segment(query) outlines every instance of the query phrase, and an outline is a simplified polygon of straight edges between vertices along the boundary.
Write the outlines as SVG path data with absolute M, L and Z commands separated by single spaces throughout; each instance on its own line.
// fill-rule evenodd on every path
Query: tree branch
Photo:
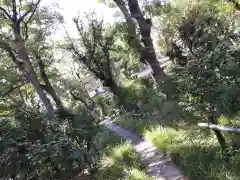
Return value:
M 34 4 L 20 17 L 18 21 L 21 22 L 23 21 L 25 17 L 27 17 L 32 11 L 32 13 L 26 23 L 27 24 L 30 22 L 33 16 L 36 11 L 37 8 L 40 3 L 41 0 L 39 0 L 35 3 L 37 4 Z
M 51 83 L 50 82 L 48 77 L 45 71 L 45 65 L 40 56 L 36 55 L 36 57 L 38 64 L 40 72 L 40 76 L 43 81 L 44 81 L 45 85 L 42 85 L 41 83 L 42 88 L 50 94 L 55 102 L 57 107 L 60 109 L 64 109 L 63 103 L 62 102 L 57 94 L 54 89 Z
M 5 16 L 5 18 L 11 20 L 12 22 L 12 19 L 9 13 L 2 7 L 0 7 L 0 11 L 2 11 Z
M 1 95 L 1 96 L 5 96 L 9 94 L 13 91 L 27 84 L 28 84 L 28 82 L 24 82 L 20 84 L 19 85 L 13 86 L 8 90 L 2 94 Z
M 12 6 L 13 10 L 12 8 L 13 13 L 12 20 L 13 22 L 17 23 L 18 20 L 17 19 L 18 14 L 17 13 L 16 0 L 12 0 Z
M 24 21 L 22 21 L 24 25 L 25 29 L 25 38 L 23 39 L 27 40 L 28 38 L 28 27 L 26 22 Z
M 0 39 L 0 48 L 1 48 L 6 51 L 12 60 L 18 67 L 23 73 L 26 73 L 26 71 L 24 67 L 23 68 L 24 64 L 22 61 L 18 61 L 14 53 L 8 43 L 3 40 Z M 26 74 L 23 75 L 26 77 Z

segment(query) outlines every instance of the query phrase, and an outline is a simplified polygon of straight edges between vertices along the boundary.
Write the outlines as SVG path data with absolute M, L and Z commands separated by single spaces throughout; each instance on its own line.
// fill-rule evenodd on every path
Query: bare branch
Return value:
M 0 7 L 0 11 L 2 11 L 5 16 L 6 19 L 12 20 L 12 19 L 9 13 L 2 7 Z
M 0 48 L 1 48 L 6 51 L 12 60 L 18 67 L 23 73 L 26 73 L 26 71 L 24 67 L 23 68 L 23 63 L 22 61 L 18 61 L 13 51 L 7 42 L 4 42 L 6 41 L 0 39 Z M 26 74 L 23 75 L 26 76 Z
M 32 11 L 32 13 L 26 23 L 27 25 L 31 20 L 32 18 L 35 13 L 37 8 L 40 3 L 41 0 L 38 0 L 35 5 L 34 3 L 28 10 L 29 11 L 27 11 L 20 17 L 18 21 L 21 22 L 23 21 L 25 17 L 27 17 Z

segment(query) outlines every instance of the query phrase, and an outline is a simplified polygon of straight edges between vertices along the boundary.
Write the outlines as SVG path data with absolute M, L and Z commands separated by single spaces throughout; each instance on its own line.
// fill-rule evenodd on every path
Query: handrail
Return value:
M 215 124 L 202 123 L 198 123 L 198 126 L 204 128 L 208 128 L 213 130 L 217 130 L 225 132 L 235 133 L 239 133 L 240 135 L 240 128 L 229 127 Z

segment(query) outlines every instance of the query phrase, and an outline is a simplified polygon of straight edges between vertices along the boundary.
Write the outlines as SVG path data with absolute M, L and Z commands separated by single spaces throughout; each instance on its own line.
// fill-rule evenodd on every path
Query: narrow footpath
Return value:
M 141 155 L 142 162 L 147 168 L 147 174 L 157 180 L 186 180 L 181 172 L 173 163 L 170 157 L 167 155 L 157 150 L 157 148 L 148 141 L 135 134 L 116 125 L 111 120 L 111 118 L 109 118 L 100 123 L 102 124 L 108 129 L 115 132 L 116 133 L 120 136 L 127 140 L 132 141 L 130 142 L 134 145 L 134 149 Z

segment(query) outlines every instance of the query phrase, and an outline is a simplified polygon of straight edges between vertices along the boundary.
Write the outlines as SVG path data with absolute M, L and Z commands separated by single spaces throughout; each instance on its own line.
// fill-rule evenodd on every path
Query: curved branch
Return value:
M 6 51 L 12 60 L 23 73 L 27 73 L 26 72 L 26 71 L 24 67 L 23 68 L 23 63 L 22 61 L 18 61 L 13 51 L 9 45 L 8 43 L 3 40 L 0 39 L 0 48 L 1 48 Z M 23 74 L 25 75 L 27 74 Z
M 12 22 L 12 19 L 9 13 L 2 7 L 0 7 L 0 11 L 2 11 L 5 16 L 5 18 L 11 20 Z

